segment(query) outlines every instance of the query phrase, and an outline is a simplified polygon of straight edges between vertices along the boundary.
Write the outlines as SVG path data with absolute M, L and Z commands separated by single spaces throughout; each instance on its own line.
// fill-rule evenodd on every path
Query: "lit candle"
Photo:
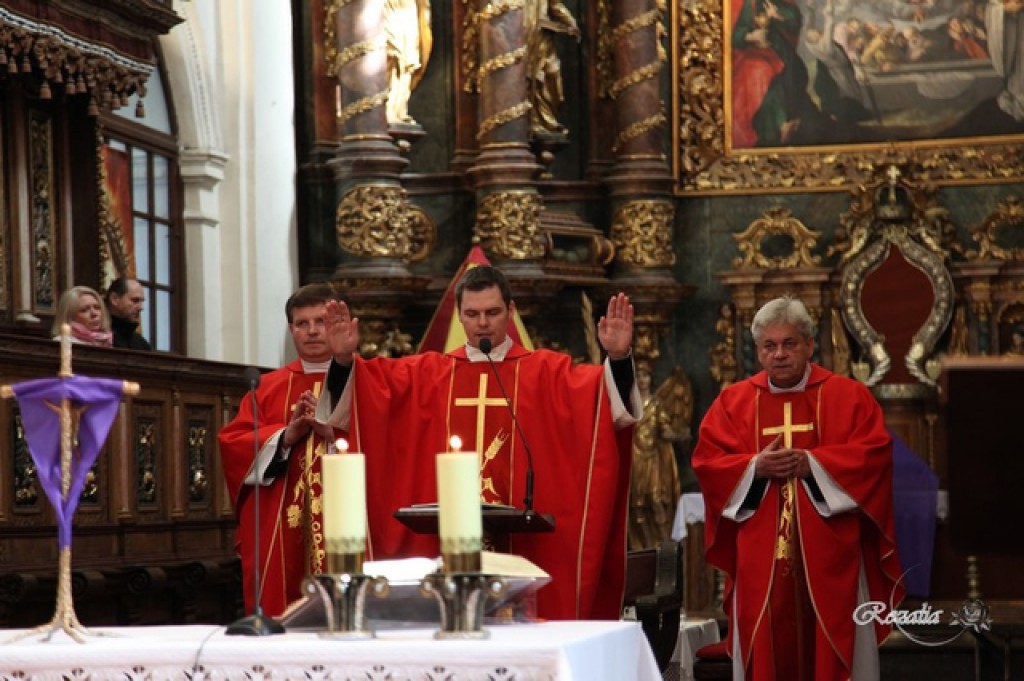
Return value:
M 442 554 L 446 571 L 452 572 L 479 571 L 479 557 L 482 546 L 482 522 L 479 483 L 479 460 L 476 452 L 460 452 L 461 442 L 456 435 L 451 441 L 452 451 L 439 453 L 436 460 L 439 513 L 439 534 Z
M 342 561 L 347 569 L 335 570 L 330 567 L 330 563 L 337 563 L 337 556 L 363 554 L 365 549 L 367 517 L 365 483 L 365 456 L 361 453 L 348 451 L 348 443 L 342 438 L 335 443 L 334 451 L 322 458 L 323 517 L 325 538 L 329 559 L 329 571 L 361 572 L 361 563 L 354 567 L 350 561 Z

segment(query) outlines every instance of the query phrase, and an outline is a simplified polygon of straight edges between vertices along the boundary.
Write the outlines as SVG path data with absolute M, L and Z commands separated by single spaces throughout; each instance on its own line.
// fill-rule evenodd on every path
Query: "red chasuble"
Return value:
M 266 615 L 278 616 L 289 603 L 299 598 L 302 580 L 307 574 L 324 572 L 326 556 L 322 531 L 320 470 L 319 457 L 324 453 L 324 442 L 311 435 L 292 447 L 286 476 L 281 474 L 270 486 L 260 486 L 260 539 L 261 606 Z M 254 486 L 242 484 L 254 461 L 252 397 L 247 393 L 240 403 L 238 415 L 219 434 L 220 450 L 227 484 L 238 520 L 236 544 L 241 560 L 246 611 L 252 613 L 254 588 Z M 301 361 L 297 360 L 286 366 L 264 375 L 256 392 L 260 448 L 290 421 L 292 408 L 305 390 L 318 394 L 323 389 L 324 373 L 303 373 Z M 306 511 L 312 507 L 312 516 Z
M 708 561 L 729 575 L 724 601 L 730 620 L 730 642 L 739 631 L 739 645 L 748 679 L 848 679 L 853 661 L 858 575 L 863 561 L 870 599 L 894 606 L 902 599 L 901 571 L 895 545 L 892 505 L 892 448 L 881 409 L 866 387 L 814 365 L 805 392 L 770 394 L 765 372 L 723 390 L 704 418 L 692 460 L 706 502 L 706 545 Z M 857 503 L 859 509 L 824 517 L 816 510 L 804 482 L 769 481 L 763 498 L 751 517 L 739 523 L 721 516 L 752 458 L 781 433 L 791 447 L 809 450 L 836 484 Z M 876 624 L 875 639 L 881 643 L 889 629 Z M 808 638 L 800 638 L 801 610 L 806 617 Z
M 509 552 L 526 557 L 551 575 L 552 581 L 538 592 L 538 616 L 550 619 L 619 619 L 623 592 L 626 544 L 625 525 L 629 475 L 631 428 L 615 433 L 601 366 L 573 365 L 569 356 L 542 350 L 532 352 L 514 344 L 504 361 L 495 364 L 534 457 L 534 510 L 555 516 L 556 530 L 551 533 L 511 535 Z M 396 360 L 356 360 L 350 432 L 354 447 L 366 454 L 370 554 L 376 559 L 439 555 L 437 537 L 414 534 L 392 517 L 394 510 L 414 504 L 437 502 L 435 454 L 448 450 L 451 435 L 462 438 L 464 451 L 474 450 L 481 455 L 481 498 L 522 508 L 528 458 L 489 363 L 467 361 L 464 347 L 447 354 L 426 353 Z

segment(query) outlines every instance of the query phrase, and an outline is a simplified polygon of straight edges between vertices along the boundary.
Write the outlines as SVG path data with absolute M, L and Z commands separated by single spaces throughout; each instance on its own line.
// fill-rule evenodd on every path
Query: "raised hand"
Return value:
M 617 360 L 628 356 L 632 342 L 634 310 L 627 296 L 621 292 L 610 298 L 606 314 L 599 319 L 598 326 L 598 340 L 610 359 Z
M 347 366 L 351 365 L 359 344 L 359 319 L 352 316 L 347 304 L 343 301 L 331 300 L 326 303 L 325 323 L 327 339 L 335 359 L 340 364 Z

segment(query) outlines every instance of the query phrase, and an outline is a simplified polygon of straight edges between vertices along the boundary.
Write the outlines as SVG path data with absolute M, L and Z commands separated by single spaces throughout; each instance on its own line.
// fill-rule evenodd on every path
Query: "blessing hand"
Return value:
M 599 319 L 598 326 L 598 340 L 610 359 L 614 360 L 623 359 L 629 355 L 633 334 L 633 325 L 634 311 L 627 295 L 621 292 L 610 298 L 606 314 Z
M 326 304 L 325 322 L 327 339 L 336 361 L 344 366 L 350 366 L 359 345 L 359 322 L 358 318 L 353 317 L 345 301 L 330 300 Z

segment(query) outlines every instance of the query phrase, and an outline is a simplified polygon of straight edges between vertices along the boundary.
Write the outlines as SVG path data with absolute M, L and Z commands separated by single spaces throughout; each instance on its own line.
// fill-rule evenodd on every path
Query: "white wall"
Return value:
M 284 303 L 298 282 L 296 250 L 294 116 L 290 3 L 279 0 L 177 0 L 175 10 L 186 20 L 162 40 L 170 93 L 177 116 L 185 192 L 184 201 L 188 338 L 187 351 L 190 356 L 270 367 L 281 365 L 292 354 L 285 330 Z

